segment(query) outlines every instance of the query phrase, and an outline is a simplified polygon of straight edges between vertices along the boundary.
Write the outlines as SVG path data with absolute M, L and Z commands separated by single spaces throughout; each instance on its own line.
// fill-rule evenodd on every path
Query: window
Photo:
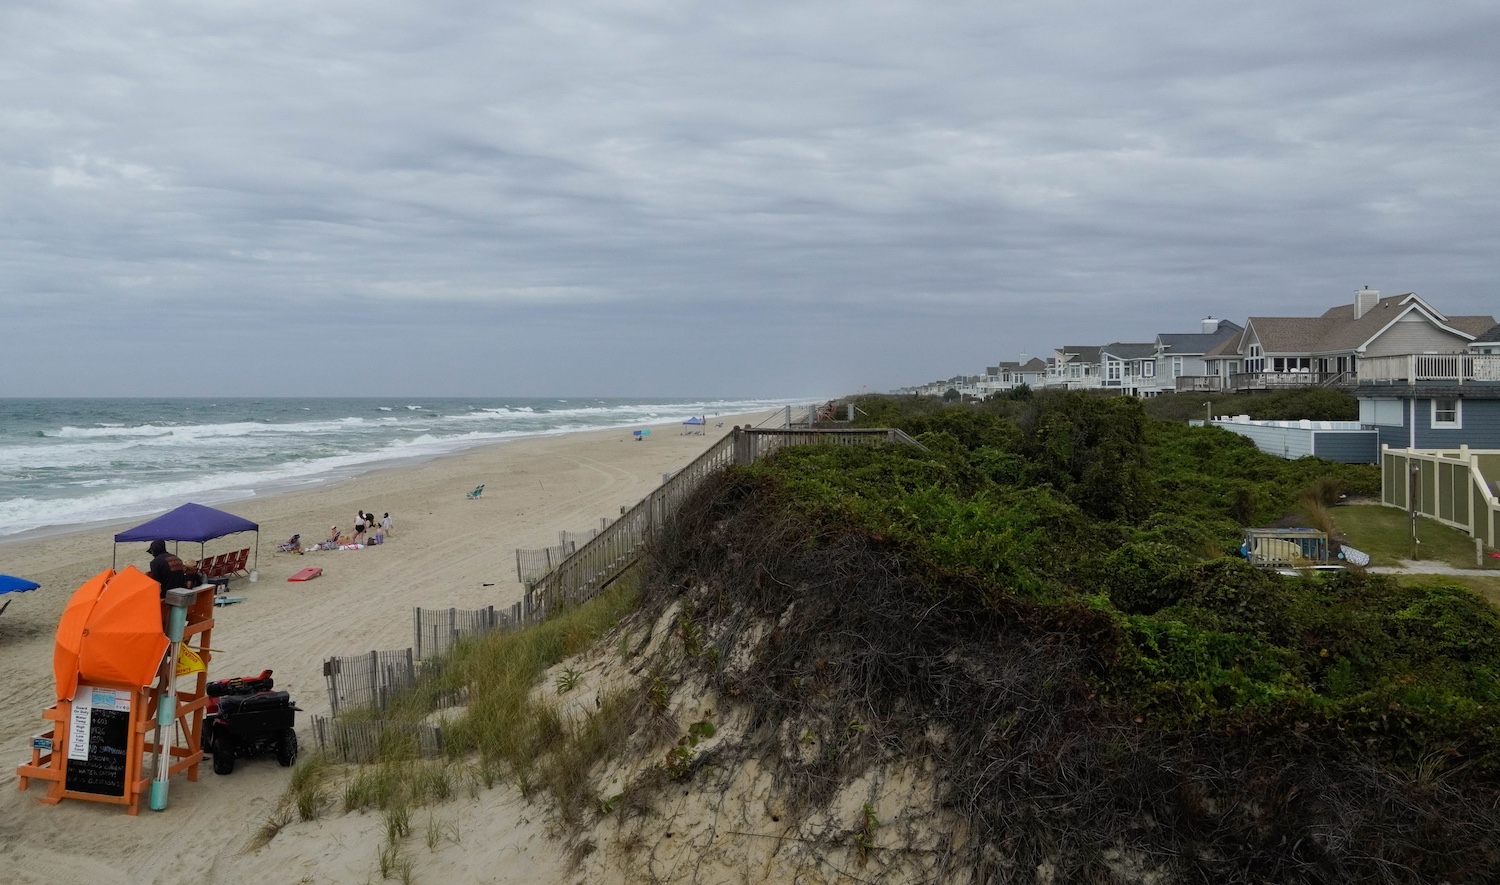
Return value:
M 1402 427 L 1406 421 L 1404 401 L 1396 399 L 1376 399 L 1360 397 L 1359 402 L 1359 419 L 1361 424 L 1396 427 Z
M 1265 371 L 1265 362 L 1262 347 L 1258 344 L 1252 344 L 1249 348 L 1247 361 L 1246 359 L 1244 367 L 1246 373 L 1257 373 Z
M 1114 382 L 1120 381 L 1122 373 L 1122 363 L 1113 360 L 1107 363 L 1107 377 L 1109 381 Z
M 1148 360 L 1141 362 L 1141 370 L 1140 368 L 1141 377 L 1150 378 L 1155 377 L 1155 362 Z
M 1183 376 L 1183 358 L 1174 356 L 1172 359 L 1172 378 L 1178 378 Z
M 1460 400 L 1453 398 L 1440 398 L 1432 400 L 1432 416 L 1431 423 L 1434 428 L 1459 429 L 1462 425 L 1462 413 Z

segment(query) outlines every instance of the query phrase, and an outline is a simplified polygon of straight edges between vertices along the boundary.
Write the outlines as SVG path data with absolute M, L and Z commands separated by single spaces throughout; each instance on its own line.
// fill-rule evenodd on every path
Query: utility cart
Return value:
M 213 769 L 219 776 L 233 773 L 236 759 L 274 753 L 279 764 L 285 767 L 293 764 L 299 752 L 294 723 L 295 713 L 300 709 L 291 700 L 287 692 L 275 690 L 271 671 L 267 670 L 257 677 L 230 679 L 209 683 L 210 711 L 205 724 L 204 750 L 213 754 Z

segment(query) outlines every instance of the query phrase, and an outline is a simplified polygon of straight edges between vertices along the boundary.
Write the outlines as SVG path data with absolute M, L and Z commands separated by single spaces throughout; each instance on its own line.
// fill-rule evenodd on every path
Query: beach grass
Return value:
M 375 761 L 341 770 L 320 754 L 311 754 L 296 767 L 283 806 L 302 820 L 314 820 L 335 803 L 346 813 L 377 809 L 384 817 L 387 832 L 379 863 L 383 878 L 404 878 L 411 864 L 400 848 L 411 832 L 412 809 L 444 803 L 466 788 L 506 781 L 516 784 L 527 798 L 541 791 L 553 796 L 560 820 L 571 825 L 601 804 L 587 775 L 594 763 L 618 750 L 631 733 L 629 726 L 647 707 L 647 691 L 620 690 L 600 697 L 595 710 L 581 716 L 566 718 L 535 691 L 547 670 L 603 636 L 637 605 L 639 593 L 629 573 L 592 601 L 561 611 L 540 625 L 512 633 L 494 633 L 460 643 L 444 666 L 393 701 L 379 718 L 406 723 L 426 722 L 456 696 L 468 701 L 460 710 L 446 710 L 445 755 L 438 759 L 419 759 L 413 742 L 395 735 L 382 742 Z M 429 815 L 426 842 L 458 841 L 458 827 L 438 823 Z M 290 819 L 291 813 L 261 835 L 265 843 Z M 351 711 L 351 718 L 375 718 L 374 711 Z M 338 779 L 343 783 L 336 802 L 332 797 Z

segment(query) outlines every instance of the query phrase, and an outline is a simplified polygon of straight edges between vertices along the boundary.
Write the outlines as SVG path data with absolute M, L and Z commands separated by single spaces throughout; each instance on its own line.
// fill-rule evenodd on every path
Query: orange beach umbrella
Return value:
M 73 698 L 79 680 L 143 688 L 153 682 L 169 643 L 162 624 L 159 583 L 130 565 L 123 571 L 106 570 L 76 590 L 59 621 L 54 654 L 54 671 L 59 701 Z

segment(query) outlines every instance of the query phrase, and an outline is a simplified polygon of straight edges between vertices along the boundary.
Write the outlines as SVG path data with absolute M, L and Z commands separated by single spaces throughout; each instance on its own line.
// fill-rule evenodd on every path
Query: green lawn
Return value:
M 1407 513 L 1399 509 L 1375 505 L 1346 505 L 1330 509 L 1331 516 L 1352 547 L 1372 555 L 1372 565 L 1393 566 L 1411 557 L 1410 525 Z M 1474 541 L 1467 534 L 1426 518 L 1418 518 L 1418 533 L 1422 560 L 1443 562 L 1459 568 L 1476 569 Z M 1493 569 L 1500 575 L 1500 561 L 1485 556 L 1483 567 Z

